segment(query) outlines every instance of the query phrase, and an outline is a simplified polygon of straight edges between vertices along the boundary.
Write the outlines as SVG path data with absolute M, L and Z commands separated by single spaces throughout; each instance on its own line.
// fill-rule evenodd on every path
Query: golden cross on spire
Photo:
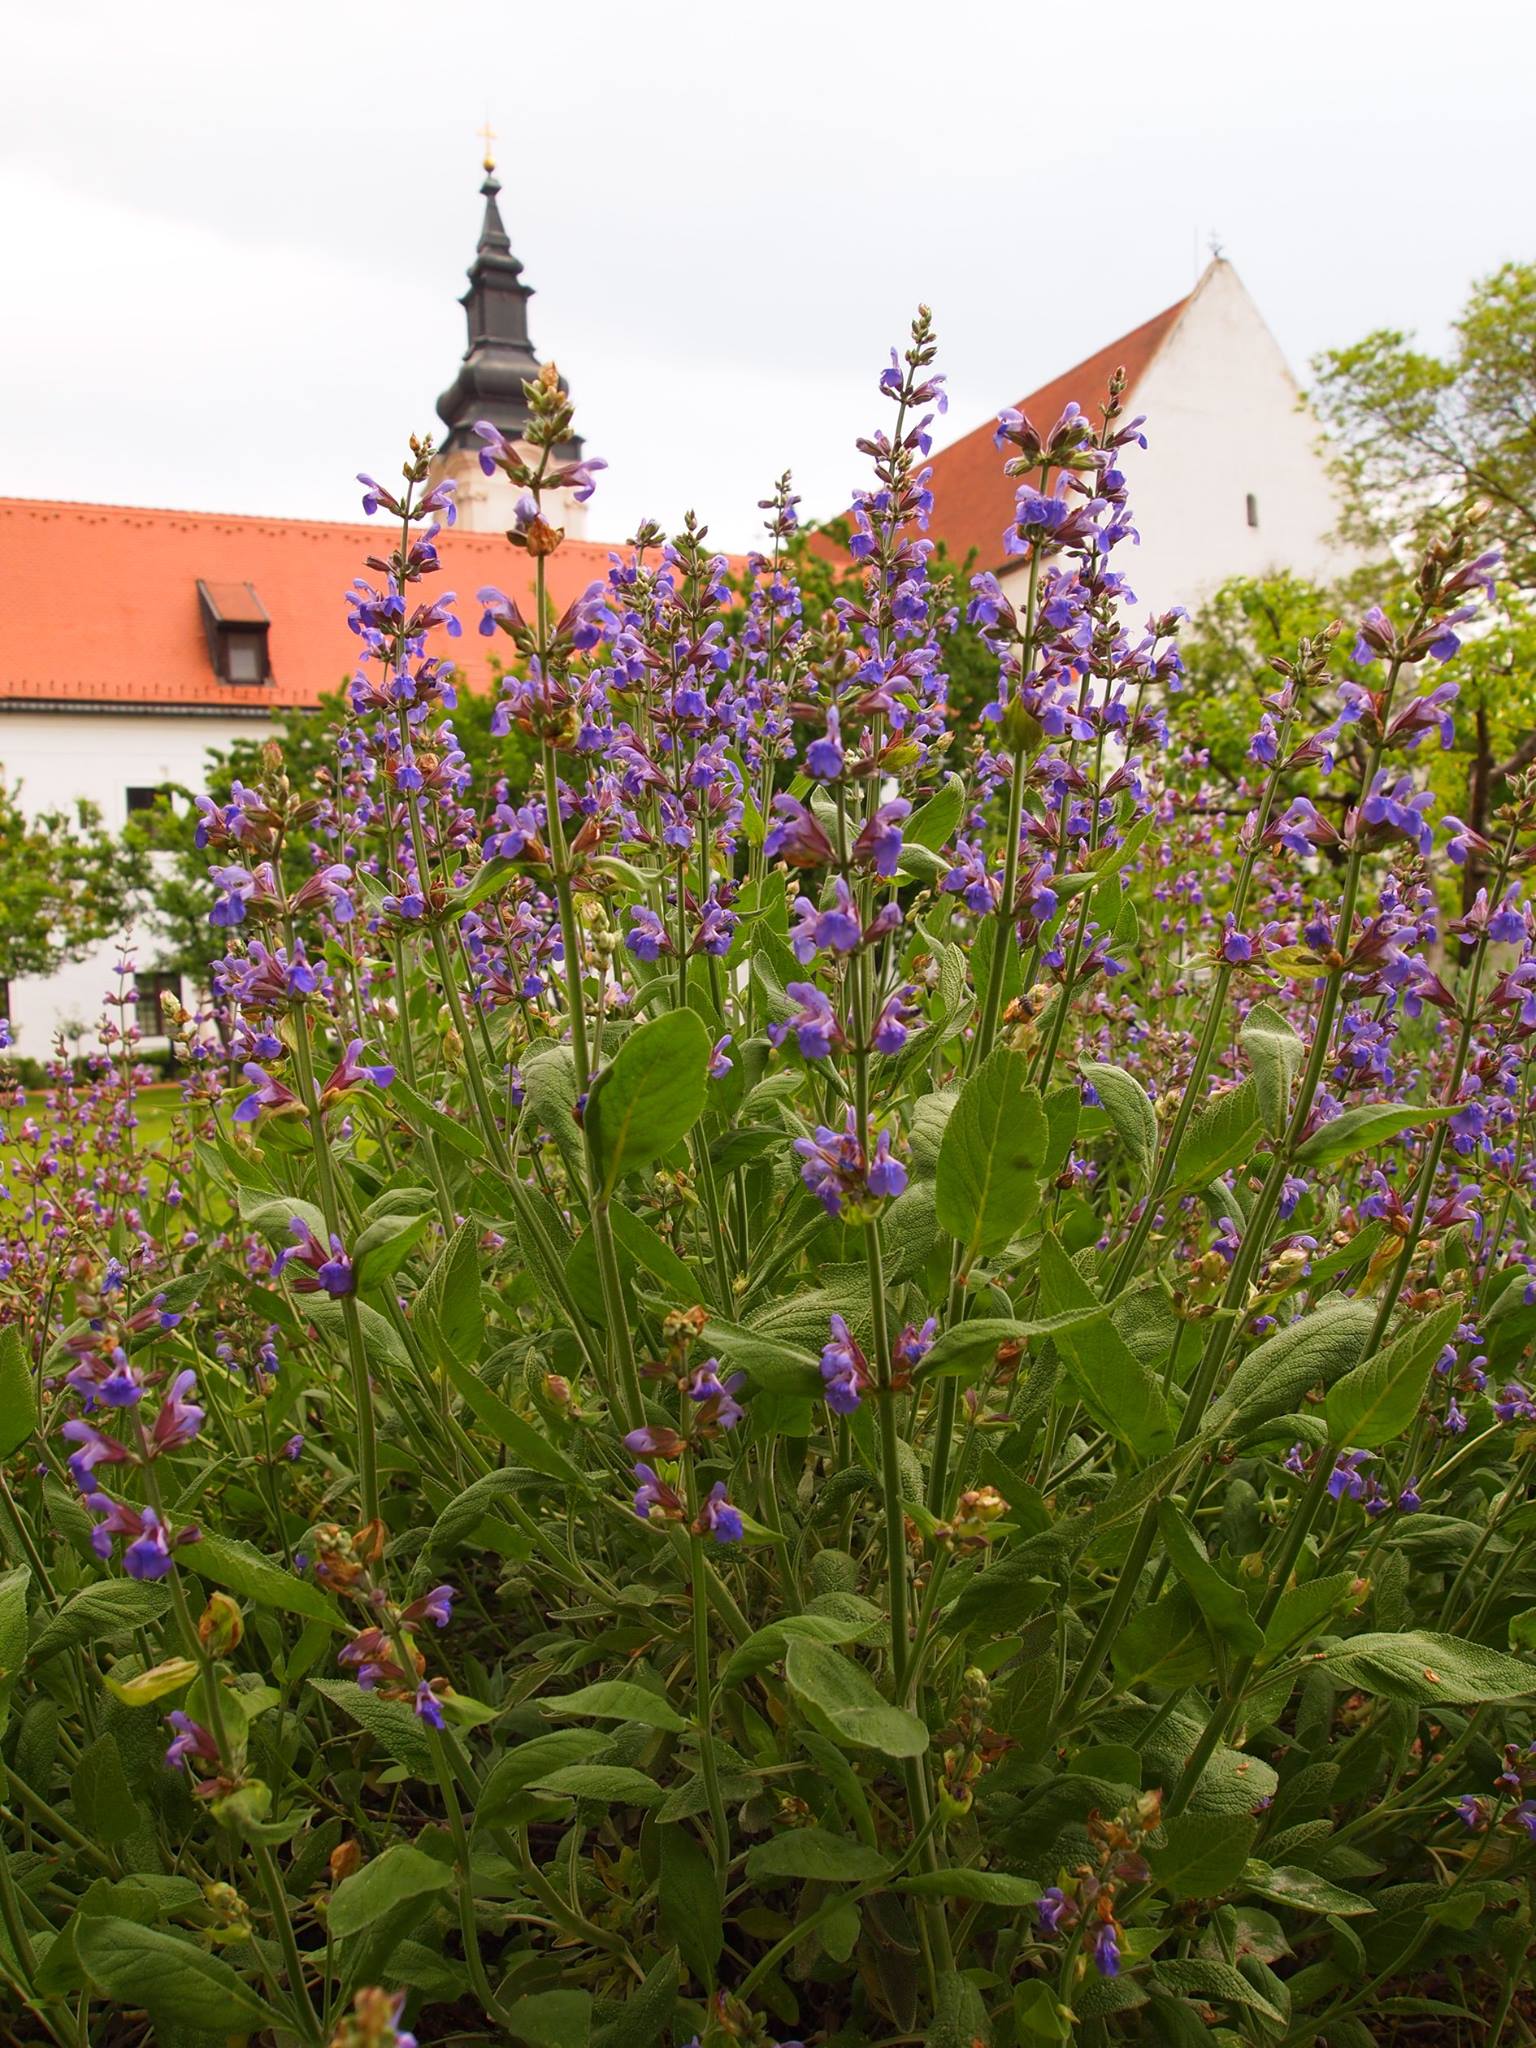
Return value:
M 497 138 L 487 119 L 478 132 L 484 146 L 483 167 L 488 174 L 494 170 L 494 158 L 492 152 L 492 146 Z

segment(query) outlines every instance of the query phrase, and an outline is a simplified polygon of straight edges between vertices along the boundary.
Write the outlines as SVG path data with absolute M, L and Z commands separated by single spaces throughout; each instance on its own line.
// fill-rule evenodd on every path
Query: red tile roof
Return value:
M 1006 561 L 1002 544 L 1018 482 L 1003 475 L 1004 456 L 994 445 L 995 418 L 932 457 L 934 510 L 930 524 L 930 536 L 944 541 L 952 557 L 962 563 L 973 548 L 977 553 L 976 568 L 996 570 Z M 1048 430 L 1069 402 L 1075 401 L 1096 421 L 1112 372 L 1125 369 L 1129 399 L 1190 301 L 1185 298 L 1017 402 L 1039 429 Z
M 344 594 L 370 553 L 387 551 L 393 537 L 387 522 L 349 524 L 0 498 L 0 606 L 9 623 L 0 657 L 0 704 L 148 708 L 237 714 L 312 706 L 352 674 L 358 642 L 348 628 Z M 532 565 L 499 534 L 454 529 L 440 538 L 443 572 L 423 589 L 457 591 L 466 631 L 458 641 L 434 634 L 432 650 L 456 660 L 472 688 L 490 686 L 490 654 L 511 652 L 505 637 L 480 638 L 474 591 L 495 583 L 528 607 Z M 270 683 L 229 684 L 214 672 L 200 609 L 198 580 L 225 595 L 251 588 L 269 616 Z M 550 559 L 550 589 L 558 607 L 608 572 L 608 546 L 571 540 Z

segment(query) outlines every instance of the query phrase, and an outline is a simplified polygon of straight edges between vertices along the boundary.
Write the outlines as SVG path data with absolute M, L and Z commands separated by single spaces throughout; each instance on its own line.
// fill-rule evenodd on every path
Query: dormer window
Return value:
M 210 583 L 198 578 L 197 589 L 212 666 L 220 679 L 237 686 L 263 685 L 271 680 L 268 646 L 270 619 L 251 583 Z

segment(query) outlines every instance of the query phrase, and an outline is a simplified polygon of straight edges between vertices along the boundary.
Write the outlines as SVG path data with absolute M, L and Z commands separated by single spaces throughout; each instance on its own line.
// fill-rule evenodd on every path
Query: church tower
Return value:
M 485 209 L 475 259 L 468 272 L 469 286 L 461 301 L 466 313 L 467 348 L 454 380 L 436 403 L 447 430 L 433 464 L 432 481 L 454 480 L 460 524 L 471 530 L 504 530 L 511 525 L 516 489 L 500 471 L 487 478 L 480 467 L 475 421 L 491 420 L 509 440 L 520 440 L 530 417 L 523 386 L 538 375 L 540 364 L 529 337 L 527 308 L 533 289 L 523 281 L 521 261 L 514 254 L 498 207 L 499 182 L 487 147 L 482 187 Z M 564 492 L 547 499 L 548 516 L 576 537 L 583 531 L 585 507 Z M 555 451 L 559 461 L 580 459 L 581 437 L 574 436 Z

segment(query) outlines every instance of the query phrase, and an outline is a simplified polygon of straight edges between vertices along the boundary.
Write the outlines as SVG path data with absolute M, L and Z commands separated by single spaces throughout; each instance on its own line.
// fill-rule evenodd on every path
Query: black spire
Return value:
M 489 158 L 481 189 L 486 205 L 476 256 L 468 272 L 469 288 L 461 300 L 467 316 L 468 346 L 454 381 L 438 400 L 438 412 L 448 428 L 444 449 L 479 448 L 473 422 L 488 418 L 510 438 L 523 434 L 530 416 L 522 385 L 537 376 L 540 366 L 529 339 L 526 307 L 533 289 L 522 281 L 522 265 L 514 254 L 496 202 L 500 187 Z

